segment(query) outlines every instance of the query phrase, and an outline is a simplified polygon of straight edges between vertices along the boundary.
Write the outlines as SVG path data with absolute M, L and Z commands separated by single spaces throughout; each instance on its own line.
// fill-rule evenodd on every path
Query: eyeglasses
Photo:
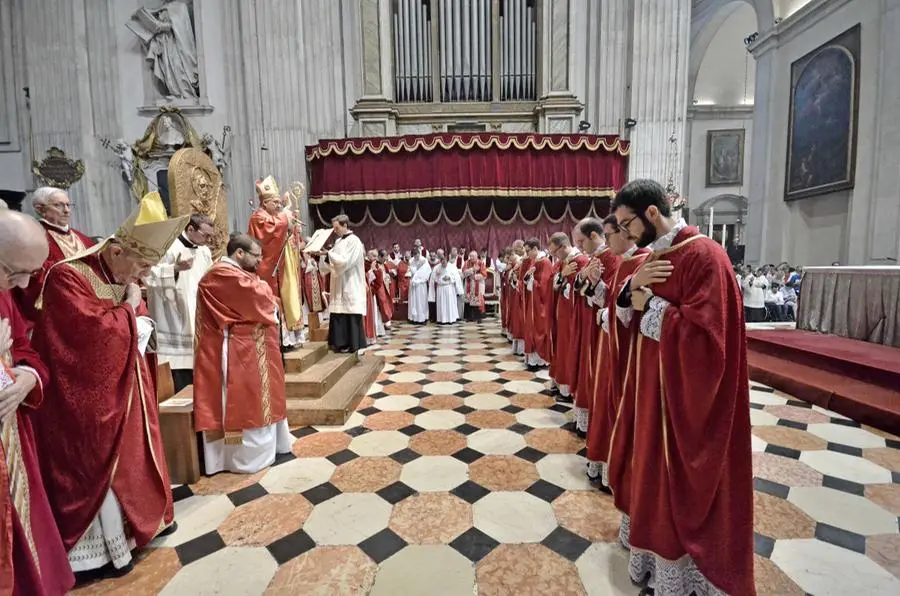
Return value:
M 246 252 L 246 254 L 257 259 L 260 259 L 262 256 L 262 252 L 258 253 Z
M 0 260 L 0 265 L 3 269 L 10 280 L 16 279 L 27 278 L 29 279 L 39 274 L 43 269 L 39 269 L 31 271 L 17 271 L 13 270 L 10 266 L 1 261 Z
M 629 219 L 621 222 L 618 222 L 618 226 L 621 231 L 630 231 L 630 225 L 640 216 L 636 215 Z
M 70 210 L 74 208 L 74 203 L 70 201 L 66 203 L 48 203 L 49 207 L 62 210 L 66 210 L 66 209 Z

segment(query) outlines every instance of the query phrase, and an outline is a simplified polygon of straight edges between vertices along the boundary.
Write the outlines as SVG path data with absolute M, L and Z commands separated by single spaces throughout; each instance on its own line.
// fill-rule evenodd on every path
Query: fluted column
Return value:
M 574 51 L 572 29 L 574 23 L 579 13 L 572 0 L 554 0 L 543 3 L 539 36 L 542 59 L 540 94 L 537 109 L 539 117 L 539 131 L 547 133 L 571 133 L 577 130 L 578 116 L 582 113 L 583 106 L 573 93 L 573 84 L 575 77 L 575 63 L 572 57 Z
M 73 225 L 95 234 L 110 234 L 127 215 L 133 204 L 121 179 L 117 165 L 111 165 L 111 156 L 99 143 L 99 137 L 117 137 L 121 134 L 117 93 L 118 73 L 115 61 L 117 50 L 111 3 L 106 0 L 31 0 L 21 3 L 28 80 L 31 96 L 31 122 L 35 153 L 39 159 L 51 146 L 60 146 L 70 157 L 85 161 L 85 175 L 70 191 L 74 202 Z
M 625 116 L 637 119 L 637 126 L 629 132 L 632 143 L 629 178 L 651 178 L 665 184 L 671 175 L 677 185 L 683 179 L 685 122 L 686 117 L 691 0 L 634 0 L 630 113 Z M 673 146 L 670 139 L 673 135 L 677 139 Z
M 390 0 L 358 0 L 359 10 L 359 28 L 355 35 L 361 46 L 362 94 L 351 110 L 357 122 L 352 131 L 353 136 L 387 136 L 396 134 L 396 122 L 392 103 L 393 97 L 392 51 L 393 45 L 392 37 Z
M 340 138 L 346 136 L 348 127 L 345 80 L 360 77 L 360 72 L 346 69 L 343 58 L 344 52 L 359 52 L 359 38 L 345 39 L 342 15 L 348 2 L 329 0 L 268 0 L 252 6 L 240 0 L 228 0 L 224 3 L 226 30 L 228 67 L 226 73 L 229 91 L 229 105 L 235 123 L 233 152 L 228 177 L 233 227 L 244 230 L 255 205 L 254 180 L 272 173 L 286 191 L 290 182 L 296 180 L 308 185 L 306 174 L 305 147 L 323 138 Z M 301 214 L 309 223 L 308 205 L 302 205 Z
M 585 106 L 582 118 L 592 124 L 591 132 L 597 134 L 620 134 L 622 121 L 630 110 L 628 103 L 629 61 L 632 20 L 630 0 L 579 0 L 579 10 L 572 24 L 580 38 L 572 57 L 576 62 L 576 93 L 583 99 Z
M 768 189 L 772 181 L 772 160 L 771 141 L 769 133 L 772 115 L 770 105 L 774 76 L 774 48 L 774 44 L 766 43 L 765 47 L 757 47 L 753 49 L 756 65 L 754 97 L 753 132 L 748 191 L 748 213 L 746 225 L 744 229 L 745 255 L 745 263 L 761 263 L 763 259 L 763 247 L 767 245 L 768 236 L 774 241 L 778 235 L 765 224 L 769 217 L 770 207 L 776 208 L 780 205 L 771 205 Z M 774 195 L 773 201 L 782 201 L 782 195 Z M 780 230 L 781 224 L 776 224 L 776 230 Z

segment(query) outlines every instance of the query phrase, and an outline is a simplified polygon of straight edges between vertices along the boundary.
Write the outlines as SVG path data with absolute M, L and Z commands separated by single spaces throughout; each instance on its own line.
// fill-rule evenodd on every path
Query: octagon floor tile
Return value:
M 807 593 L 814 594 L 888 594 L 900 592 L 900 581 L 873 561 L 865 556 L 818 540 L 782 540 L 777 543 L 770 559 Z
M 234 510 L 218 528 L 219 533 L 227 546 L 266 546 L 301 528 L 312 510 L 312 506 L 305 498 L 298 494 L 274 494 L 261 497 Z
M 578 596 L 586 594 L 577 569 L 574 564 L 539 544 L 504 544 L 494 550 L 478 563 L 476 570 L 479 596 L 505 596 L 513 593 L 519 596 L 543 596 L 549 594 Z
M 192 494 L 199 496 L 231 493 L 250 486 L 258 482 L 266 472 L 265 470 L 251 475 L 233 474 L 227 472 L 223 472 L 210 476 L 204 476 L 196 483 L 190 486 Z
M 874 485 L 869 485 L 865 487 L 864 494 L 867 499 L 889 512 L 900 517 L 900 484 L 878 484 Z
M 485 456 L 469 465 L 469 478 L 474 482 L 491 491 L 523 491 L 539 479 L 539 475 L 534 464 L 513 456 Z
M 872 448 L 863 450 L 863 457 L 867 460 L 883 468 L 896 472 L 900 472 L 900 449 L 888 448 Z
M 892 478 L 890 471 L 873 463 L 866 459 L 832 451 L 812 451 L 801 454 L 800 461 L 822 473 L 862 484 L 890 483 Z
M 300 458 L 327 457 L 347 448 L 351 441 L 351 437 L 344 433 L 318 433 L 301 438 L 295 441 L 292 448 L 292 452 Z
M 611 497 L 598 491 L 567 491 L 553 501 L 552 507 L 560 524 L 572 532 L 593 542 L 612 542 L 616 540 L 618 535 L 621 521 L 621 514 L 615 507 Z
M 415 424 L 427 430 L 447 430 L 455 428 L 465 423 L 465 416 L 457 412 L 441 410 L 433 410 L 416 415 Z
M 171 548 L 151 548 L 137 551 L 135 558 L 135 567 L 131 572 L 123 577 L 94 582 L 77 587 L 69 593 L 75 596 L 84 596 L 106 594 L 132 594 L 136 595 L 145 594 L 158 594 L 182 568 L 176 551 Z
M 526 445 L 525 439 L 519 434 L 509 430 L 499 429 L 483 429 L 475 432 L 468 436 L 468 447 L 486 455 L 512 455 L 523 449 Z
M 588 480 L 585 471 L 585 461 L 582 456 L 571 454 L 551 454 L 541 459 L 536 465 L 541 478 L 550 483 L 569 490 L 592 490 L 592 486 Z
M 526 443 L 531 447 L 545 453 L 566 454 L 576 453 L 585 446 L 585 442 L 572 433 L 564 429 L 540 428 L 528 432 L 525 436 Z
M 446 456 L 423 456 L 403 466 L 400 479 L 405 484 L 418 492 L 444 492 L 449 491 L 464 483 L 468 478 L 468 465 L 452 457 Z
M 277 569 L 277 564 L 265 548 L 253 547 L 227 547 L 197 561 L 181 570 L 167 586 L 159 593 L 166 596 L 180 596 L 187 594 L 204 596 L 226 594 L 262 594 L 269 584 Z
M 270 493 L 298 493 L 303 492 L 328 481 L 333 473 L 336 467 L 333 463 L 324 458 L 301 458 L 270 469 L 260 481 L 260 485 Z
M 757 596 L 804 596 L 805 592 L 794 581 L 769 559 L 758 555 L 754 555 L 754 575 L 757 591 Z
M 409 448 L 414 451 L 422 455 L 439 456 L 437 455 L 449 456 L 466 447 L 467 443 L 466 437 L 456 431 L 446 430 L 430 430 L 419 433 L 411 438 Z
M 768 443 L 800 451 L 819 450 L 824 450 L 828 444 L 826 440 L 809 432 L 780 426 L 763 426 L 753 428 L 752 432 L 754 436 L 758 437 Z
M 894 533 L 867 537 L 865 548 L 866 556 L 880 565 L 900 580 L 900 534 Z
M 466 422 L 471 425 L 483 429 L 504 429 L 516 423 L 516 419 L 513 414 L 499 410 L 477 410 L 466 415 Z
M 528 493 L 522 492 L 493 492 L 473 504 L 474 526 L 501 543 L 541 542 L 559 525 L 550 504 Z
M 798 461 L 767 453 L 752 453 L 753 476 L 787 486 L 822 486 L 823 474 Z
M 390 519 L 390 528 L 398 535 L 411 544 L 449 544 L 473 525 L 472 505 L 454 495 L 447 493 L 425 493 L 414 495 L 396 504 Z
M 349 445 L 349 449 L 360 456 L 387 456 L 406 448 L 409 443 L 409 437 L 398 431 L 373 431 L 354 438 Z
M 770 538 L 777 539 L 788 539 L 811 538 L 815 537 L 816 520 L 809 516 L 792 503 L 774 496 L 754 491 L 754 531 Z
M 362 426 L 374 430 L 398 430 L 412 424 L 414 420 L 414 416 L 408 412 L 390 411 L 382 411 L 367 417 Z
M 438 596 L 452 596 L 475 593 L 475 571 L 468 559 L 449 546 L 429 545 L 408 546 L 384 562 L 379 569 L 370 596 L 389 596 L 423 594 Z
M 898 531 L 898 521 L 896 516 L 862 497 L 856 496 L 822 487 L 800 487 L 792 488 L 787 499 L 815 520 L 832 526 L 863 535 L 874 535 Z
M 552 397 L 538 393 L 533 394 L 517 394 L 510 398 L 510 402 L 514 405 L 524 409 L 544 409 L 549 408 L 557 403 Z
M 356 546 L 322 546 L 309 551 L 293 559 L 281 567 L 275 575 L 266 592 L 267 596 L 285 596 L 299 594 L 314 596 L 330 596 L 334 595 L 349 596 L 368 593 L 374 582 L 377 569 L 377 565 Z
M 349 493 L 339 495 L 315 507 L 303 529 L 316 541 L 317 545 L 356 545 L 388 526 L 392 506 L 377 495 L 369 493 Z
M 856 428 L 837 424 L 828 423 L 826 424 L 810 424 L 807 430 L 812 434 L 821 437 L 827 441 L 840 444 L 864 449 L 869 448 L 885 448 L 885 439 L 879 436 L 860 428 Z
M 338 466 L 330 481 L 336 488 L 345 493 L 377 492 L 399 480 L 402 465 L 387 457 L 361 457 Z

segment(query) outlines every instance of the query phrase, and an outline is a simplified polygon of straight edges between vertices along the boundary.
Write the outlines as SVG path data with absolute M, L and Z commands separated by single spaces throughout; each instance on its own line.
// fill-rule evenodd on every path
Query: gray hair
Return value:
M 8 209 L 8 205 L 7 204 L 4 200 L 0 199 L 0 209 Z
M 65 190 L 54 187 L 45 186 L 38 188 L 32 192 L 31 197 L 32 206 L 36 209 L 45 205 L 50 198 L 57 193 L 61 193 L 68 196 Z

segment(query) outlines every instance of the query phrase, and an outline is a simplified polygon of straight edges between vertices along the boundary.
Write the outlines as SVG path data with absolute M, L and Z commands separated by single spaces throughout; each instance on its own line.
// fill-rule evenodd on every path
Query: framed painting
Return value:
M 741 186 L 743 182 L 745 129 L 727 129 L 725 130 L 711 130 L 707 132 L 706 177 L 706 187 L 732 186 Z
M 854 187 L 857 137 L 861 29 L 859 24 L 797 60 L 791 66 L 790 103 L 785 182 L 785 200 L 793 200 L 848 189 Z

